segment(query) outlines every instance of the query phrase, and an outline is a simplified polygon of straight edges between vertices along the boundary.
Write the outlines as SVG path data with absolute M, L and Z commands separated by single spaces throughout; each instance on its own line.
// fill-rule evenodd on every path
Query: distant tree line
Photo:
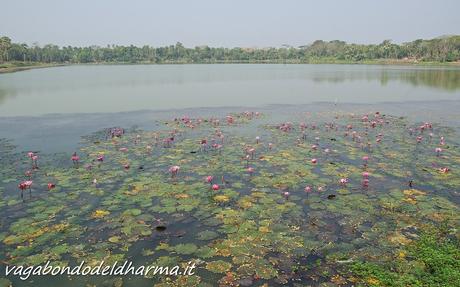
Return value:
M 419 39 L 408 43 L 396 44 L 387 39 L 379 44 L 349 44 L 340 40 L 328 41 L 318 40 L 308 45 L 296 47 L 268 48 L 216 48 L 205 46 L 186 48 L 179 42 L 174 45 L 159 47 L 144 46 L 140 47 L 132 46 L 110 45 L 106 47 L 93 46 L 85 47 L 74 47 L 70 46 L 60 47 L 51 43 L 43 46 L 35 45 L 30 46 L 23 43 L 13 43 L 9 37 L 0 37 L 0 62 L 30 62 L 53 63 L 221 63 L 244 62 L 276 62 L 306 63 L 328 61 L 350 61 L 355 62 L 384 59 L 447 62 L 460 61 L 460 36 L 447 36 L 428 40 Z

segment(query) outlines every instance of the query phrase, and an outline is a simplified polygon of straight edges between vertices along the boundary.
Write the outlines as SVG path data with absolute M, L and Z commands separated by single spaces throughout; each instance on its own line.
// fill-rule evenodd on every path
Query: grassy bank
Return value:
M 0 66 L 0 74 L 3 73 L 9 73 L 27 70 L 31 69 L 42 68 L 60 66 L 62 66 L 66 64 L 58 63 L 48 63 L 26 62 L 28 63 L 20 62 L 9 62 L 7 63 L 1 63 Z
M 0 73 L 9 73 L 27 70 L 31 69 L 51 67 L 70 65 L 134 65 L 138 64 L 138 65 L 187 64 L 345 64 L 368 65 L 404 65 L 427 66 L 451 66 L 460 67 L 460 62 L 429 62 L 412 60 L 390 59 L 367 60 L 359 61 L 339 60 L 331 58 L 317 58 L 319 59 L 299 60 L 265 60 L 257 61 L 253 60 L 245 61 L 212 61 L 200 62 L 174 61 L 152 62 L 143 61 L 141 62 L 109 62 L 87 63 L 52 63 L 30 62 L 25 63 L 23 62 L 16 62 L 0 63 Z

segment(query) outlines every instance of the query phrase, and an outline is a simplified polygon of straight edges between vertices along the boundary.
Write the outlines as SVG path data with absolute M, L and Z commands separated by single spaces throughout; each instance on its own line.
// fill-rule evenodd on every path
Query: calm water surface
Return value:
M 54 113 L 97 113 L 145 110 L 161 110 L 202 107 L 224 107 L 235 106 L 258 107 L 276 104 L 306 104 L 314 102 L 355 103 L 367 103 L 454 100 L 460 100 L 460 68 L 444 67 L 426 67 L 358 65 L 240 65 L 96 65 L 71 66 L 32 70 L 16 73 L 0 75 L 0 116 L 33 116 Z

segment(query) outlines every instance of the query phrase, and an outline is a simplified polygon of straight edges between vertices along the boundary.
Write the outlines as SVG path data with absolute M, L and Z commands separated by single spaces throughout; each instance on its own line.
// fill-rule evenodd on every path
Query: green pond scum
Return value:
M 19 151 L 6 139 L 0 140 L 0 215 L 0 255 L 2 270 L 1 286 L 50 286 L 48 282 L 63 286 L 402 286 L 460 286 L 460 151 L 454 130 L 431 122 L 413 122 L 379 112 L 358 115 L 332 111 L 321 113 L 301 113 L 292 115 L 292 122 L 277 122 L 268 114 L 253 112 L 235 113 L 212 118 L 190 118 L 186 116 L 161 122 L 161 128 L 152 132 L 137 129 L 109 128 L 83 137 L 79 149 L 63 154 L 46 154 L 39 151 Z M 102 261 L 111 264 L 126 260 L 142 265 L 175 266 L 196 263 L 196 272 L 190 276 L 56 277 L 50 278 L 32 277 L 25 282 L 14 276 L 4 276 L 4 265 L 36 266 L 50 261 L 53 265 L 74 266 L 82 261 L 95 265 Z

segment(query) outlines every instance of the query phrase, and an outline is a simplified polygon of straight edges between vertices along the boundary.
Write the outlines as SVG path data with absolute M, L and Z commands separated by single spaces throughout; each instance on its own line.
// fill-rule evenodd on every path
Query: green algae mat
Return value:
M 191 262 L 196 265 L 194 276 L 134 276 L 53 278 L 49 280 L 70 286 L 415 286 L 460 286 L 460 151 L 454 130 L 434 123 L 414 122 L 377 112 L 361 115 L 339 113 L 295 114 L 291 122 L 276 122 L 269 113 L 243 112 L 212 118 L 178 118 L 161 122 L 162 128 L 154 131 L 118 128 L 109 128 L 83 137 L 79 149 L 65 154 L 43 154 L 38 151 L 19 151 L 7 140 L 0 140 L 0 215 L 0 257 L 2 265 L 34 266 L 50 262 L 54 265 L 73 266 L 82 261 L 95 265 L 102 261 L 108 264 L 130 260 L 140 265 L 183 265 Z M 3 271 L 0 286 L 49 286 L 43 278 L 31 277 L 32 283 L 13 276 L 5 277 Z

